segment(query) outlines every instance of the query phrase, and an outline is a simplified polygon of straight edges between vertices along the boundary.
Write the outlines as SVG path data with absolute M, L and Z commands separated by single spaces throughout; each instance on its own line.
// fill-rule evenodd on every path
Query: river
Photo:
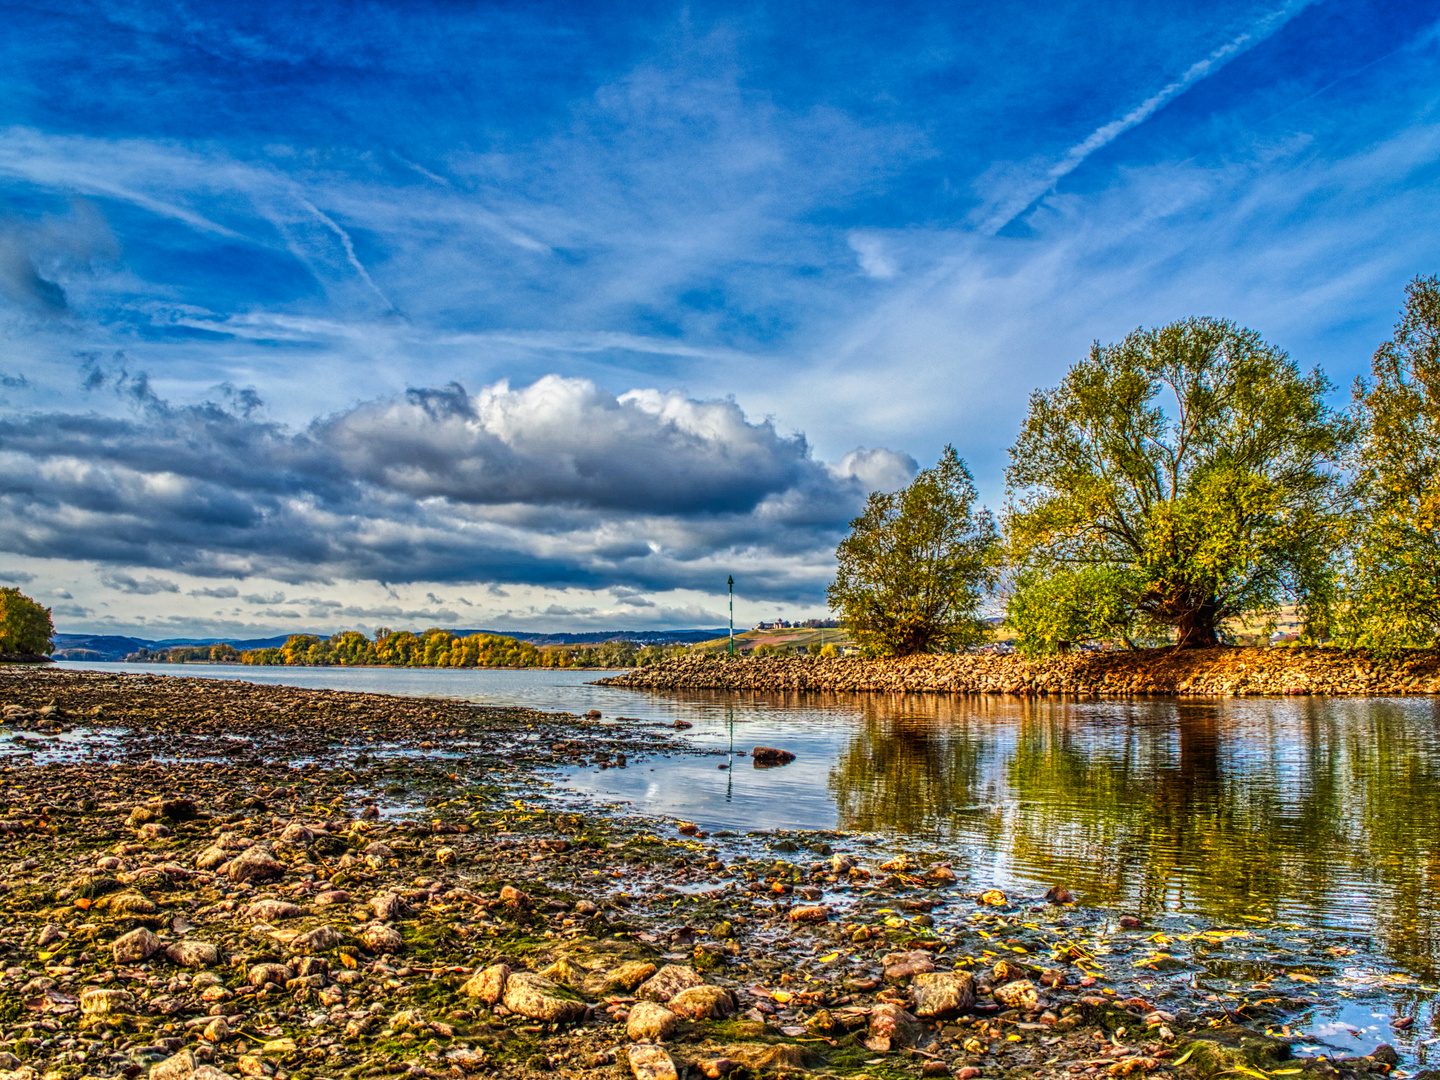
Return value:
M 586 685 L 601 674 L 594 671 L 244 668 L 204 665 L 65 664 L 71 666 L 430 696 L 692 724 L 685 734 L 698 753 L 640 761 L 623 770 L 576 769 L 556 777 L 560 785 L 591 800 L 625 801 L 644 813 L 691 820 L 712 831 L 803 829 L 869 833 L 885 846 L 944 852 L 967 883 L 1032 893 L 1060 883 L 1086 904 L 1174 925 L 1249 927 L 1259 951 L 1234 953 L 1231 975 L 1244 980 L 1275 978 L 1274 952 L 1321 951 L 1330 966 L 1320 971 L 1329 993 L 1357 996 L 1356 1007 L 1330 1008 L 1311 1030 L 1343 1046 L 1390 1037 L 1369 1003 L 1381 985 L 1387 1008 L 1426 1018 L 1440 971 L 1440 699 L 1261 699 L 1097 701 L 868 695 L 742 695 L 696 692 L 663 694 Z M 780 746 L 798 755 L 790 766 L 758 770 L 742 755 L 756 745 Z M 1407 1039 L 1421 1054 L 1435 1031 L 1418 1026 Z M 1299 990 L 1315 980 L 1292 965 Z

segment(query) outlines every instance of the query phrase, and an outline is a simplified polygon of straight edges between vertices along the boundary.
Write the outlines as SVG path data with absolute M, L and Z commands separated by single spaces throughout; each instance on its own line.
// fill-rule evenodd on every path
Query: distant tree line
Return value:
M 1095 344 L 1054 389 L 1036 391 L 1009 457 L 1006 506 L 998 521 L 977 502 L 972 476 L 952 447 L 901 492 L 872 494 L 837 551 L 838 572 L 828 598 L 863 651 L 876 656 L 948 651 L 984 644 L 991 635 L 981 617 L 985 604 L 1003 599 L 1006 626 L 1024 652 L 1044 655 L 1082 645 L 1207 647 L 1235 637 L 1238 628 L 1268 635 L 1285 608 L 1294 611 L 1304 642 L 1364 646 L 1378 650 L 1435 646 L 1440 633 L 1440 277 L 1412 280 L 1399 324 L 1373 357 L 1370 379 L 1356 380 L 1349 408 L 1336 409 L 1325 400 L 1333 387 L 1318 368 L 1307 372 L 1255 332 L 1217 318 L 1190 318 L 1156 329 L 1138 329 L 1114 345 Z
M 370 666 L 456 668 L 627 668 L 649 664 L 686 651 L 684 646 L 638 645 L 631 641 L 615 640 L 595 644 L 540 647 L 511 637 L 488 634 L 459 635 L 435 627 L 419 634 L 380 628 L 373 640 L 356 631 L 343 631 L 325 638 L 314 635 L 291 635 L 283 646 L 242 651 L 226 643 L 207 646 L 179 646 L 131 654 L 127 660 L 160 663 L 212 662 L 273 666 Z

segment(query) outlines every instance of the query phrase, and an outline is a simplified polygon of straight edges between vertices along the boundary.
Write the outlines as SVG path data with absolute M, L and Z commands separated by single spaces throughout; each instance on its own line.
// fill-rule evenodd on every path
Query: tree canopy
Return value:
M 947 446 L 936 466 L 919 473 L 908 487 L 893 493 L 870 493 L 863 514 L 851 521 L 851 532 L 837 547 L 838 573 L 826 595 L 862 651 L 875 655 L 903 655 L 959 649 L 983 640 L 987 633 L 978 608 L 995 583 L 1000 543 L 993 518 L 987 510 L 975 508 L 977 493 L 970 473 L 952 446 Z
M 1306 617 L 1316 621 L 1329 610 L 1333 579 L 1329 554 L 1341 516 L 1342 486 L 1333 468 L 1349 444 L 1349 424 L 1323 401 L 1330 386 L 1318 369 L 1304 375 L 1287 354 L 1227 320 L 1191 318 L 1156 329 L 1137 329 L 1116 345 L 1095 345 L 1054 390 L 1034 392 L 1020 436 L 1009 452 L 1007 522 L 1011 556 L 1021 575 L 1008 612 L 1031 646 L 1043 645 L 1044 626 L 1025 616 L 1045 609 L 1029 589 L 1060 589 L 1069 608 L 1067 628 L 1049 630 L 1056 642 L 1077 627 L 1104 626 L 1122 636 L 1150 626 L 1172 630 L 1178 647 L 1215 645 L 1223 619 L 1295 603 Z
M 53 651 L 53 626 L 50 609 L 44 607 L 15 588 L 0 588 L 0 652 L 39 655 L 50 655 Z
M 1407 290 L 1405 308 L 1390 340 L 1379 346 L 1372 360 L 1371 381 L 1357 380 L 1355 395 L 1359 432 L 1354 472 L 1355 530 L 1345 574 L 1345 608 L 1341 626 L 1350 642 L 1372 647 L 1433 646 L 1440 637 L 1440 276 L 1413 279 Z

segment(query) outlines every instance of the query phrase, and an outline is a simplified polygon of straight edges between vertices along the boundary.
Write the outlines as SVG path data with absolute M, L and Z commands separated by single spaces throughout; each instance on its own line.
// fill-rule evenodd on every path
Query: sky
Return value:
M 1440 0 L 1020 4 L 688 3 L 58 3 L 0 3 L 8 30 L 0 39 L 0 578 L 51 607 L 58 630 L 165 638 L 438 626 L 541 630 L 724 626 L 728 575 L 735 576 L 737 622 L 823 616 L 836 543 L 870 491 L 896 489 L 953 443 L 992 509 L 1004 505 L 1006 457 L 1034 389 L 1054 385 L 1091 344 L 1194 314 L 1232 318 L 1331 378 L 1339 405 L 1397 318 L 1407 281 L 1440 271 Z

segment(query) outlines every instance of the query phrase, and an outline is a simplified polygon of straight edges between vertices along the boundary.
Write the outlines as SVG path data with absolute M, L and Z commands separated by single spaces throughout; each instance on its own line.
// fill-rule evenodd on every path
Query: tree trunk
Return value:
M 1217 631 L 1216 611 L 1214 605 L 1206 604 L 1182 615 L 1176 623 L 1177 637 L 1175 649 L 1208 648 L 1217 647 L 1220 643 Z

